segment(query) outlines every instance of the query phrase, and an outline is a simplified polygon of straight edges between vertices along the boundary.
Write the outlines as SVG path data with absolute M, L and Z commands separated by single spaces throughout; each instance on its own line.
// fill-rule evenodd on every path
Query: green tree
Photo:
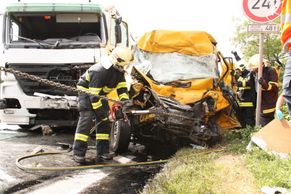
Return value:
M 248 33 L 247 30 L 247 26 L 253 22 L 249 21 L 240 21 L 240 24 L 237 26 L 236 31 L 232 40 L 233 45 L 241 51 L 243 55 L 243 57 L 246 61 L 252 56 L 259 53 L 259 42 L 260 34 L 258 33 Z M 270 61 L 272 65 L 276 65 L 276 64 L 282 67 L 284 66 L 282 60 L 284 57 L 280 40 L 280 34 L 272 33 L 265 33 L 264 36 L 263 46 L 264 58 L 268 59 Z M 280 20 L 279 18 L 273 22 L 279 24 Z

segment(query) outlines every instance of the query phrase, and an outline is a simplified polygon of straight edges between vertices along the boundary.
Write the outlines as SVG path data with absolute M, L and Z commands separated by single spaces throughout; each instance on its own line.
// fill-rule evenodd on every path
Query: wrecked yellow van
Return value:
M 132 82 L 130 90 L 131 102 L 126 104 L 123 108 L 126 119 L 116 121 L 111 131 L 111 136 L 110 145 L 112 150 L 116 152 L 123 152 L 128 148 L 129 142 L 138 143 L 149 145 L 156 142 L 177 147 L 189 144 L 209 145 L 217 142 L 220 138 L 223 130 L 241 126 L 235 116 L 235 111 L 238 106 L 234 98 L 231 83 L 232 78 L 231 73 L 233 66 L 232 59 L 224 57 L 221 53 L 217 51 L 215 39 L 208 33 L 201 31 L 178 31 L 156 30 L 145 34 L 139 39 L 135 53 L 135 63 L 131 71 Z

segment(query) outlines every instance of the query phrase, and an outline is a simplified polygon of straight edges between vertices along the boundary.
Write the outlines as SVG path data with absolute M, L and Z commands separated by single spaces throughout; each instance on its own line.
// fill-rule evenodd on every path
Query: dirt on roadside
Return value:
M 217 187 L 217 193 L 222 193 L 243 194 L 250 194 L 261 193 L 260 188 L 257 187 L 255 183 L 255 179 L 251 173 L 247 168 L 244 160 L 244 156 L 242 155 L 233 155 L 227 154 L 229 155 L 224 155 L 214 161 L 215 165 L 219 168 L 224 176 L 221 177 L 220 183 Z

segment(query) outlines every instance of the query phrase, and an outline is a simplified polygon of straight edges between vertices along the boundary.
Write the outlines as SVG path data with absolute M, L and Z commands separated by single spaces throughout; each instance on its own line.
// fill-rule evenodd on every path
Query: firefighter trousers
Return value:
M 240 107 L 240 113 L 239 111 L 240 117 L 240 119 L 241 127 L 245 128 L 247 125 L 251 126 L 255 126 L 255 108 L 253 107 Z
M 274 116 L 275 112 L 272 112 L 270 113 L 265 114 L 261 113 L 260 116 L 260 120 L 259 125 L 260 123 L 261 127 L 263 127 L 273 120 L 274 118 Z
M 79 118 L 75 134 L 73 149 L 74 155 L 85 157 L 86 152 L 87 150 L 88 142 L 90 139 L 90 132 L 94 124 L 93 120 L 95 119 L 95 124 L 97 125 L 96 134 L 96 147 L 97 155 L 101 155 L 109 153 L 109 136 L 111 128 L 110 122 L 108 118 L 108 112 L 109 108 L 108 104 L 106 100 L 102 101 L 102 109 L 98 110 L 93 110 L 90 103 L 89 96 L 85 94 L 79 94 Z

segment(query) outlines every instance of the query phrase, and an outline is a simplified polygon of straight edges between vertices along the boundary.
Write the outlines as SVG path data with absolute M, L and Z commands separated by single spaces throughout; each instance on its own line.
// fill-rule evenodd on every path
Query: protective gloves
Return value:
M 124 115 L 125 116 L 123 112 L 122 107 L 119 107 L 115 112 L 116 121 L 117 120 L 124 119 Z
M 260 85 L 261 85 L 263 89 L 267 90 L 268 88 L 268 83 L 265 81 L 267 80 L 265 80 L 261 77 L 258 81 Z
M 284 119 L 283 118 L 283 114 L 281 110 L 280 109 L 276 109 L 276 113 L 275 111 L 276 117 L 280 120 Z
M 124 115 L 123 110 L 121 105 L 117 103 L 114 103 L 111 108 L 111 117 L 113 120 L 117 120 L 125 118 L 124 117 Z
M 113 122 L 117 120 L 123 119 L 127 119 L 126 114 L 124 111 L 125 111 L 127 107 L 132 105 L 132 103 L 133 103 L 131 99 L 127 100 L 124 100 L 120 102 L 115 103 L 111 106 L 110 111 L 110 121 Z

